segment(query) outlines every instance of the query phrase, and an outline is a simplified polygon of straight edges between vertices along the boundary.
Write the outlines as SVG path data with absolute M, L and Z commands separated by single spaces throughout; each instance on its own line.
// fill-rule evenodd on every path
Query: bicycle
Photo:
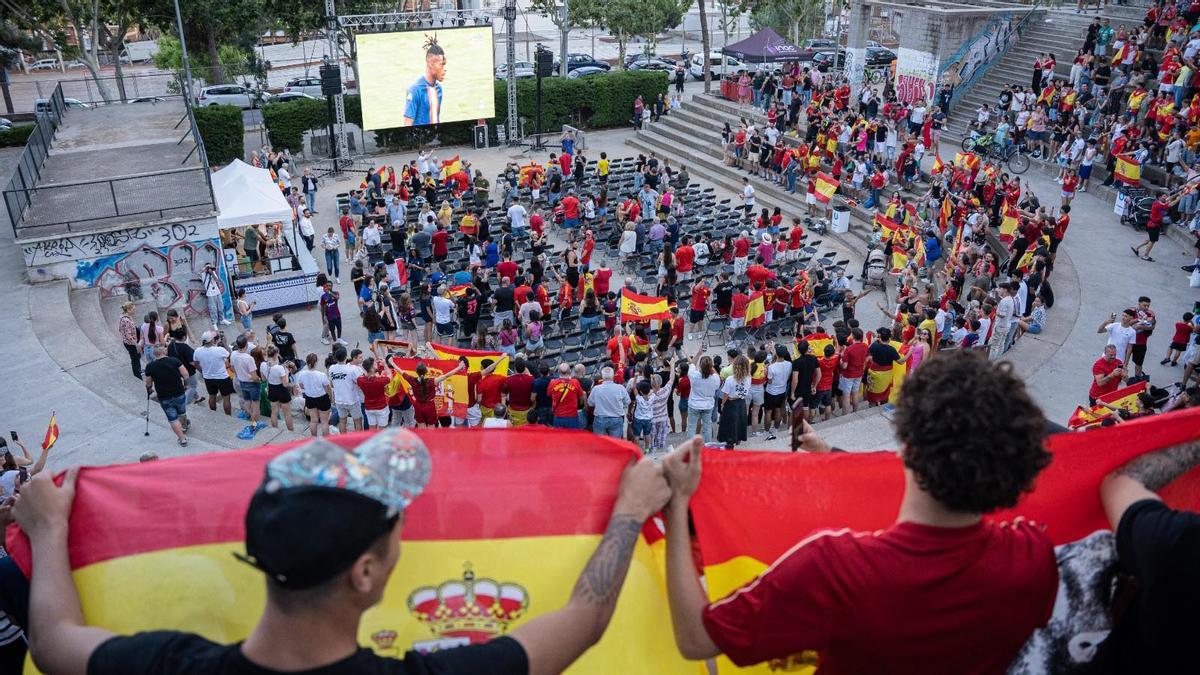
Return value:
M 993 159 L 1006 165 L 1009 170 L 1016 174 L 1023 174 L 1030 167 L 1030 158 L 1025 155 L 1021 146 L 1017 144 L 1005 145 L 1000 145 L 994 142 L 994 138 L 989 135 L 982 135 L 975 138 L 968 137 L 963 139 L 961 146 L 964 152 L 975 152 L 981 154 L 984 159 Z

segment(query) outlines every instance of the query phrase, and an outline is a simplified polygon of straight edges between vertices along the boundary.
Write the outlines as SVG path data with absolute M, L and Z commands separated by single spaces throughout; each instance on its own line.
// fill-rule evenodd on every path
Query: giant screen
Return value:
M 357 44 L 363 123 L 366 130 L 407 126 L 416 126 L 495 117 L 492 26 L 479 26 L 447 29 L 421 29 L 409 31 L 358 35 Z

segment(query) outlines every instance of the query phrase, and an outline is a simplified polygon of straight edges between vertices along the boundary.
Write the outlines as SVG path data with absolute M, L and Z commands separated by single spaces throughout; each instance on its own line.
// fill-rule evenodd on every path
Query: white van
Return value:
M 720 78 L 722 74 L 736 73 L 739 69 L 743 69 L 747 66 L 735 58 L 723 55 L 719 52 L 710 52 L 708 62 L 714 79 Z M 691 58 L 689 66 L 690 73 L 696 79 L 701 81 L 704 77 L 704 60 L 702 54 L 694 54 Z

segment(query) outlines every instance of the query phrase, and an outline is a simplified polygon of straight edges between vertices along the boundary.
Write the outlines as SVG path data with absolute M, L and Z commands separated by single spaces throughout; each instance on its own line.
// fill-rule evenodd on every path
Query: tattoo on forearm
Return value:
M 1140 456 L 1123 466 L 1118 473 L 1134 478 L 1148 489 L 1154 491 L 1160 490 L 1181 475 L 1200 463 L 1200 442 L 1193 442 Z
M 642 522 L 630 515 L 615 514 L 611 519 L 602 539 L 579 578 L 571 596 L 590 604 L 603 605 L 615 605 L 635 546 L 642 528 Z

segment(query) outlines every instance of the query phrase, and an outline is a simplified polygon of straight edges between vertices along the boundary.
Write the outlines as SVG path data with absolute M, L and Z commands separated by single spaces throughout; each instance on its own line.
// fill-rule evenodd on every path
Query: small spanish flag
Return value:
M 907 252 L 898 247 L 893 249 L 892 258 L 892 266 L 891 273 L 896 274 L 902 273 L 907 266 L 909 258 Z
M 459 155 L 456 155 L 452 158 L 442 162 L 440 177 L 443 181 L 450 176 L 459 172 L 462 168 L 462 163 Z
M 954 165 L 973 171 L 980 165 L 980 158 L 973 153 L 967 152 L 961 152 L 955 154 Z
M 833 344 L 833 338 L 829 335 L 823 332 L 818 332 L 803 337 L 802 340 L 808 344 L 809 348 L 808 353 L 815 356 L 821 357 L 824 355 L 825 347 Z
M 1119 50 L 1116 50 L 1110 62 L 1110 64 L 1115 66 L 1123 61 L 1130 51 L 1131 47 L 1130 43 L 1126 41 Z
M 1114 177 L 1124 183 L 1135 186 L 1140 185 L 1141 175 L 1141 169 L 1140 162 L 1131 154 L 1117 155 L 1114 170 Z
M 827 174 L 820 172 L 815 179 L 815 198 L 820 202 L 824 204 L 828 204 L 838 189 L 839 182 Z
M 745 325 L 749 327 L 757 327 L 762 325 L 765 321 L 765 303 L 763 291 L 755 291 L 750 297 L 749 302 L 745 311 Z
M 949 221 L 952 214 L 952 206 L 948 195 L 943 200 L 939 215 L 939 228 L 943 233 L 947 230 Z
M 1141 107 L 1148 94 L 1144 89 L 1138 89 L 1131 93 L 1127 100 L 1127 107 L 1130 112 L 1137 112 Z
M 449 288 L 449 295 L 453 298 L 458 298 L 466 295 L 467 289 L 471 287 L 471 284 L 459 284 Z
M 59 428 L 56 421 L 56 413 L 53 411 L 41 446 L 43 450 L 47 450 L 53 446 L 57 440 L 59 435 Z
M 482 361 L 489 360 L 499 363 L 494 370 L 494 374 L 507 375 L 509 366 L 508 355 L 503 352 L 498 351 L 476 350 L 454 347 L 442 344 L 431 344 L 432 349 L 437 358 L 457 361 L 461 358 L 466 357 L 468 364 L 467 369 L 468 373 L 480 372 L 483 368 Z
M 620 300 L 620 312 L 622 322 L 636 321 L 663 320 L 670 319 L 669 305 L 666 297 L 641 295 L 633 292 L 628 289 L 622 289 Z
M 933 163 L 931 171 L 934 174 L 938 174 L 942 172 L 944 168 L 944 163 L 939 154 L 935 154 Z

